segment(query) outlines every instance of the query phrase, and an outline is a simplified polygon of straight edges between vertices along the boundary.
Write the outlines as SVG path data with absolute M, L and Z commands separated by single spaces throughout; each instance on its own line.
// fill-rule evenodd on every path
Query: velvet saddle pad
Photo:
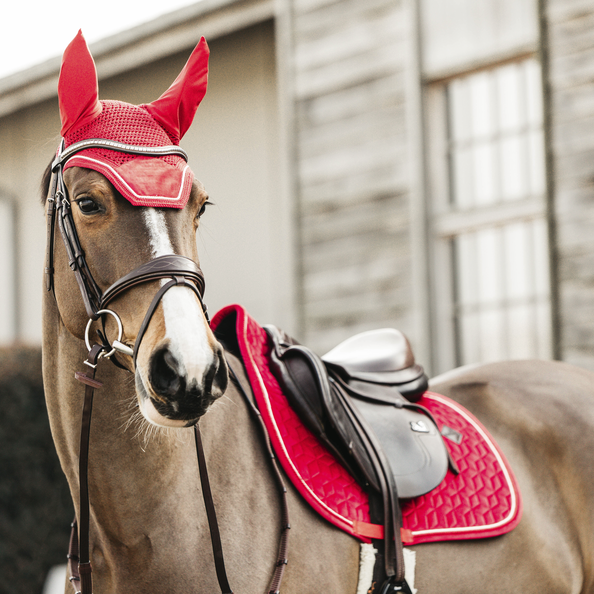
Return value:
M 474 539 L 501 535 L 513 529 L 520 521 L 522 506 L 519 490 L 511 469 L 500 449 L 484 427 L 471 413 L 449 398 L 427 391 L 419 403 L 431 411 L 445 439 L 448 448 L 460 471 L 457 477 L 449 471 L 442 483 L 428 494 L 409 500 L 401 500 L 403 521 L 402 536 L 405 545 L 439 541 Z M 268 366 L 269 345 L 266 333 L 239 305 L 231 305 L 219 311 L 212 320 L 213 331 L 228 316 L 234 316 L 238 343 L 255 399 L 267 428 L 277 458 L 294 486 L 315 511 L 334 525 L 364 542 L 383 537 L 383 526 L 370 523 L 368 496 L 350 474 L 302 423 L 287 401 Z

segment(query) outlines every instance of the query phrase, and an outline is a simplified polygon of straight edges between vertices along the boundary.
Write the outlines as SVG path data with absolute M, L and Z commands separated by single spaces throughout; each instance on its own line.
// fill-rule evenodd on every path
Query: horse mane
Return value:
M 40 183 L 40 195 L 42 205 L 45 205 L 46 200 L 50 185 L 52 172 L 51 171 L 51 167 L 53 160 L 53 156 L 44 171 L 41 178 Z

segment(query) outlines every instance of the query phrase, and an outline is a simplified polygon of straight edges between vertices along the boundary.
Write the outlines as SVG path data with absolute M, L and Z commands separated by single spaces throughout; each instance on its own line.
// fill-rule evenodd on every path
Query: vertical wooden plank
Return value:
M 432 346 L 434 342 L 434 319 L 431 313 L 430 294 L 429 237 L 427 191 L 426 143 L 422 70 L 422 43 L 420 5 L 420 0 L 407 0 L 405 7 L 409 33 L 406 87 L 406 98 L 408 129 L 408 151 L 411 171 L 410 192 L 411 255 L 412 273 L 413 333 L 416 356 L 426 369 L 431 376 L 436 368 Z
M 303 301 L 305 341 L 319 351 L 324 351 L 354 332 L 380 326 L 396 326 L 414 335 L 410 230 L 410 170 L 407 115 L 406 62 L 409 58 L 408 39 L 411 34 L 403 1 L 373 0 L 366 2 L 311 0 L 300 0 L 293 3 L 294 72 L 295 76 L 295 130 L 300 220 L 300 243 L 303 255 Z
M 557 322 L 554 328 L 558 345 L 556 355 L 569 362 L 594 370 L 594 312 L 592 292 L 594 285 L 594 232 L 594 214 L 590 205 L 594 188 L 594 104 L 592 100 L 594 69 L 594 27 L 594 5 L 582 0 L 548 0 L 541 4 L 541 21 L 545 33 L 543 37 L 546 61 L 547 132 L 550 140 L 549 164 L 549 231 L 555 239 L 553 258 L 553 285 L 558 291 L 553 306 Z

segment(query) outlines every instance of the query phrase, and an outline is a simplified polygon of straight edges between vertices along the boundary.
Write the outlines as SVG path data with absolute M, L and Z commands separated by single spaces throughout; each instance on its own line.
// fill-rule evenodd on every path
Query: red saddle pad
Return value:
M 403 542 L 407 544 L 480 538 L 501 535 L 513 529 L 520 521 L 522 506 L 518 486 L 507 461 L 489 433 L 471 413 L 449 398 L 427 391 L 419 402 L 432 412 L 440 429 L 460 441 L 446 439 L 446 443 L 461 473 L 455 477 L 449 470 L 445 480 L 433 491 L 417 498 L 402 501 Z M 265 331 L 238 305 L 231 305 L 218 312 L 211 321 L 213 330 L 228 316 L 235 316 L 238 342 L 252 389 L 276 454 L 286 474 L 303 497 L 320 515 L 336 526 L 364 542 L 383 537 L 383 526 L 370 523 L 368 496 L 350 474 L 303 424 L 289 405 L 268 365 L 269 344 Z

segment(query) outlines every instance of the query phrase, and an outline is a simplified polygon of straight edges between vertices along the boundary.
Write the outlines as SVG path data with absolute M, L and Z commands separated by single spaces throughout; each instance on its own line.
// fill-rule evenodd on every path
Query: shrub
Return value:
M 0 348 L 0 594 L 28 594 L 41 593 L 46 574 L 52 565 L 65 563 L 70 526 L 74 514 L 67 483 L 60 467 L 51 436 L 43 392 L 40 349 L 28 347 Z

